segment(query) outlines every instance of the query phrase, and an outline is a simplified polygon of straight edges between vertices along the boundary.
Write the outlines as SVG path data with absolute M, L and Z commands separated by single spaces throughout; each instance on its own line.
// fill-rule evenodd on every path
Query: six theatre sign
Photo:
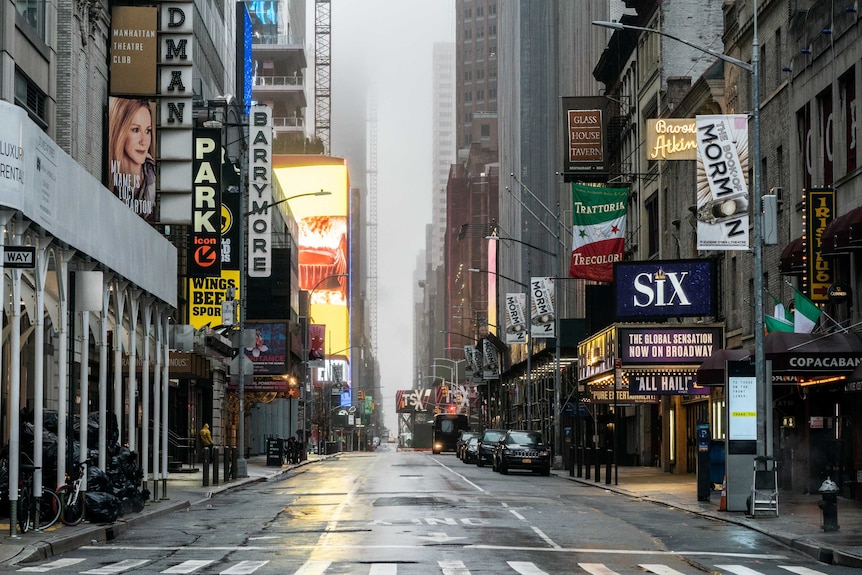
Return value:
M 614 265 L 614 284 L 616 292 L 616 316 L 621 321 L 644 321 L 645 316 L 654 319 L 677 317 L 716 316 L 717 289 L 716 284 L 716 263 L 714 259 L 696 260 L 658 260 L 643 262 L 619 262 Z

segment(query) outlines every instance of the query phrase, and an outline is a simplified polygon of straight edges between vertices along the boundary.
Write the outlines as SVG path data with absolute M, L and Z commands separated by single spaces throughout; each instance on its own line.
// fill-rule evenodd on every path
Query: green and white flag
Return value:
M 784 305 L 773 295 L 774 309 L 772 316 L 768 315 L 765 316 L 765 325 L 767 333 L 771 333 L 777 331 L 794 333 L 794 320 L 792 312 L 786 309 Z
M 818 322 L 822 313 L 821 309 L 803 294 L 794 288 L 795 292 L 794 307 L 794 331 L 797 333 L 811 333 Z

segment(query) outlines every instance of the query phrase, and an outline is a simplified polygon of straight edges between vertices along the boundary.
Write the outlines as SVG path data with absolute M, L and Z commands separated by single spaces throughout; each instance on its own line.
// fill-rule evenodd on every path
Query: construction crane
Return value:
M 331 139 L 330 128 L 331 103 L 331 0 L 315 0 L 315 135 L 322 143 L 325 155 L 331 153 L 330 143 Z

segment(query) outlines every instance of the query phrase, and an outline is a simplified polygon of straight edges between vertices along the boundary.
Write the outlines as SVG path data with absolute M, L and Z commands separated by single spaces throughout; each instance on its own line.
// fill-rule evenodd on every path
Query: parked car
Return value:
M 482 468 L 487 463 L 493 463 L 493 449 L 497 441 L 505 435 L 506 430 L 500 429 L 485 429 L 479 439 L 478 446 L 478 454 L 477 465 Z
M 474 437 L 478 437 L 478 432 L 465 430 L 461 432 L 459 437 L 456 443 L 456 454 L 459 459 L 464 460 L 464 451 L 470 438 Z
M 474 434 L 474 436 L 470 438 L 464 448 L 462 459 L 463 463 L 475 463 L 478 459 L 478 443 L 479 439 L 477 434 Z
M 550 446 L 545 443 L 542 433 L 537 431 L 519 430 L 508 430 L 497 443 L 493 455 L 493 468 L 503 474 L 507 474 L 512 469 L 523 469 L 550 476 L 551 462 Z

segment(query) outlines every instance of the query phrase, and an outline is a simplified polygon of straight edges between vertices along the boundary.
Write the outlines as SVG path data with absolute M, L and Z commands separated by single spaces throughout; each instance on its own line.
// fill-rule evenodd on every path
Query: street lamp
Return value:
M 519 281 L 504 275 L 498 272 L 476 268 L 468 268 L 467 272 L 478 273 L 487 273 L 492 274 L 516 284 L 522 287 L 527 288 L 528 286 L 522 282 Z
M 246 254 L 245 248 L 239 250 L 240 290 L 238 317 L 239 345 L 238 364 L 238 415 L 237 444 L 239 450 L 236 473 L 239 478 L 248 477 L 247 462 L 245 455 L 245 423 L 244 419 L 245 399 L 245 344 L 244 340 L 245 324 L 245 310 L 247 285 Z M 248 212 L 243 211 L 247 203 L 248 186 L 242 190 L 240 211 L 243 215 L 239 218 L 240 236 L 247 245 L 245 237 L 246 232 L 245 219 L 251 215 L 268 212 L 268 208 L 283 203 L 302 197 L 330 195 L 332 193 L 323 190 L 293 195 L 269 204 L 265 203 L 261 206 Z
M 772 410 L 771 401 L 766 401 L 767 393 L 772 391 L 766 381 L 765 340 L 763 310 L 763 236 L 761 155 L 760 94 L 758 20 L 758 1 L 753 0 L 753 15 L 751 64 L 658 30 L 604 21 L 593 21 L 593 25 L 609 28 L 615 30 L 632 30 L 656 34 L 681 43 L 745 70 L 751 74 L 752 88 L 751 87 L 753 158 L 752 165 L 754 188 L 753 216 L 754 220 L 753 233 L 754 283 L 754 331 L 757 422 L 757 456 L 771 456 L 771 442 L 767 440 L 772 427 Z
M 313 398 L 313 383 L 311 380 L 311 367 L 308 355 L 310 354 L 309 328 L 311 307 L 314 294 L 317 289 L 324 283 L 330 279 L 342 277 L 349 277 L 349 274 L 331 274 L 320 279 L 312 288 L 309 292 L 306 305 L 305 327 L 304 348 L 303 356 L 306 363 L 306 381 L 307 391 L 311 391 Z M 311 195 L 326 195 L 319 193 L 312 193 Z M 307 426 L 306 433 L 310 430 L 311 426 Z M 304 411 L 309 411 L 307 404 Z M 317 449 L 320 453 L 320 444 Z M 347 350 L 340 350 L 339 353 Z M 310 415 L 306 413 L 307 418 Z

